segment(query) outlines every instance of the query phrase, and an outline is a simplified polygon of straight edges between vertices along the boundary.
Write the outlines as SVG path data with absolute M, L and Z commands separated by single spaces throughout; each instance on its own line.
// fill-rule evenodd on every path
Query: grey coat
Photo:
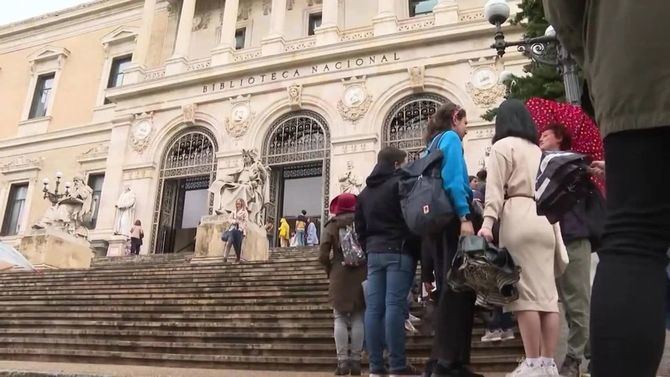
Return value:
M 542 0 L 548 21 L 556 30 L 560 40 L 573 55 L 584 70 L 596 115 L 603 137 L 616 132 L 670 126 L 670 50 L 667 46 L 667 37 L 670 33 L 668 18 L 670 14 L 670 0 Z

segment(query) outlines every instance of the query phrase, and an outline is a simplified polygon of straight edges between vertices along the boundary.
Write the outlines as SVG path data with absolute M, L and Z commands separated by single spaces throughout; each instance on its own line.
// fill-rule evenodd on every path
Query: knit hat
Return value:
M 352 213 L 356 211 L 357 196 L 353 194 L 347 193 L 342 193 L 334 198 L 331 202 L 329 207 L 330 213 L 334 215 L 338 215 L 344 213 Z

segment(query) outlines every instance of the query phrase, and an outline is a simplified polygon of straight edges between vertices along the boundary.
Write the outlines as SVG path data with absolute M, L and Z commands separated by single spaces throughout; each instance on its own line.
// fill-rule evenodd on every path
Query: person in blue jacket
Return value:
M 458 218 L 438 234 L 430 235 L 437 261 L 442 261 L 442 265 L 434 267 L 441 270 L 438 275 L 446 277 L 457 249 L 459 237 L 475 234 L 470 211 L 473 195 L 463 154 L 462 140 L 467 132 L 467 118 L 465 110 L 452 103 L 446 103 L 438 109 L 428 122 L 426 141 L 429 147 L 436 143 L 443 154 L 441 175 L 443 182 L 443 187 L 451 201 Z M 441 284 L 435 327 L 435 332 L 432 350 L 432 358 L 438 361 L 432 368 L 432 377 L 460 376 L 465 377 L 476 377 L 481 375 L 474 373 L 470 368 L 471 339 L 474 316 L 474 306 L 476 297 L 473 292 L 454 292 L 443 277 Z

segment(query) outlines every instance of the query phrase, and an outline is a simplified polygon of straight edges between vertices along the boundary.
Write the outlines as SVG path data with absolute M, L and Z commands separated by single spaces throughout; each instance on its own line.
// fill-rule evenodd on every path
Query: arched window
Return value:
M 393 146 L 408 152 L 408 161 L 412 161 L 418 157 L 419 152 L 425 148 L 424 134 L 427 126 L 428 120 L 441 105 L 449 101 L 445 98 L 436 94 L 424 93 L 409 96 L 402 99 L 390 110 L 385 119 L 384 123 L 382 141 L 383 146 Z
M 273 165 L 320 160 L 327 158 L 330 146 L 329 133 L 325 119 L 317 113 L 310 111 L 291 112 L 281 117 L 274 122 L 266 139 L 264 151 L 264 164 Z

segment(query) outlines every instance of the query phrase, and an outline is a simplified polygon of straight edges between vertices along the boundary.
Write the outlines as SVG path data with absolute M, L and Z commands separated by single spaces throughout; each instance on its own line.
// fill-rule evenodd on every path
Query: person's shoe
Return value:
M 497 329 L 492 331 L 486 330 L 485 334 L 481 339 L 482 342 L 492 342 L 501 341 L 503 332 L 499 329 Z
M 580 369 L 581 361 L 571 355 L 567 355 L 561 367 L 559 372 L 561 376 L 566 377 L 580 377 Z
M 407 364 L 406 367 L 400 370 L 392 371 L 390 371 L 389 377 L 394 377 L 411 376 L 420 377 L 422 373 L 422 372 L 410 364 Z
M 501 339 L 502 341 L 511 340 L 515 339 L 515 334 L 513 329 L 509 329 L 507 330 L 503 330 L 501 334 Z
M 350 371 L 349 363 L 346 361 L 338 361 L 338 364 L 336 369 L 334 375 L 339 376 L 349 375 Z
M 362 373 L 361 362 L 359 361 L 351 361 L 349 365 L 350 367 L 350 375 L 355 376 L 360 376 Z
M 545 368 L 540 365 L 529 365 L 524 359 L 519 365 L 513 372 L 506 374 L 506 377 L 545 377 L 546 373 Z
M 374 371 L 370 371 L 369 377 L 387 377 L 389 376 L 388 371 L 384 370 L 376 370 Z
M 405 322 L 405 330 L 411 334 L 415 334 L 419 331 L 415 328 L 410 319 L 407 319 Z
M 408 320 L 412 323 L 414 324 L 422 322 L 421 321 L 421 319 L 415 316 L 410 313 L 408 317 Z

